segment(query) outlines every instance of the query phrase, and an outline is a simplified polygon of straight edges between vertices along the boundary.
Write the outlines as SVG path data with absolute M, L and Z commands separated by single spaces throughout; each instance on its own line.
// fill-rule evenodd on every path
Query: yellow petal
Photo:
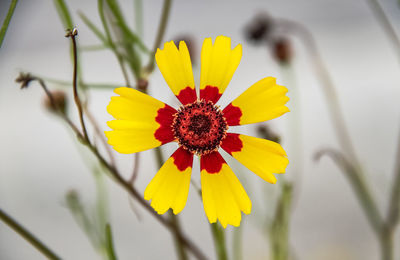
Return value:
M 158 214 L 164 214 L 169 208 L 173 209 L 174 214 L 177 214 L 182 211 L 185 206 L 187 200 L 189 189 L 191 173 L 192 169 L 193 155 L 180 147 L 163 165 L 149 184 L 144 193 L 144 198 L 147 200 L 151 200 L 151 205 Z
M 249 136 L 229 133 L 221 145 L 222 148 L 250 170 L 266 181 L 272 183 L 276 183 L 276 178 L 272 173 L 284 173 L 289 162 L 283 149 L 280 144 L 267 140 Z
M 253 85 L 244 92 L 223 110 L 226 119 L 229 125 L 241 125 L 262 122 L 278 117 L 289 111 L 289 110 L 285 105 L 290 99 L 286 96 L 287 88 L 276 84 L 276 79 L 272 77 L 268 77 L 259 81 Z
M 117 151 L 121 153 L 133 153 L 153 148 L 174 140 L 174 138 L 171 126 L 173 119 L 173 114 L 177 111 L 162 102 L 134 89 L 128 88 L 118 88 L 113 91 L 121 96 L 113 96 L 106 110 L 116 119 L 107 123 L 112 130 L 104 132 L 108 139 L 108 143 Z
M 205 211 L 210 223 L 215 223 L 218 219 L 225 229 L 228 225 L 239 226 L 241 219 L 241 210 L 246 214 L 250 214 L 251 210 L 251 202 L 247 194 L 237 178 L 231 169 L 226 163 L 222 157 L 217 151 L 208 155 L 203 155 L 201 158 L 201 180 L 203 204 Z
M 197 99 L 196 95 L 194 82 L 191 61 L 189 52 L 185 42 L 181 41 L 179 45 L 179 51 L 174 43 L 175 42 L 171 41 L 164 44 L 164 49 L 162 50 L 158 49 L 155 55 L 155 58 L 159 68 L 165 80 L 169 86 L 172 91 L 183 104 L 192 103 Z
M 201 64 L 200 87 L 200 99 L 210 100 L 216 103 L 228 85 L 241 60 L 242 52 L 242 48 L 240 44 L 236 46 L 232 51 L 231 46 L 231 38 L 223 36 L 218 36 L 213 46 L 211 38 L 206 38 L 203 43 L 201 54 Z

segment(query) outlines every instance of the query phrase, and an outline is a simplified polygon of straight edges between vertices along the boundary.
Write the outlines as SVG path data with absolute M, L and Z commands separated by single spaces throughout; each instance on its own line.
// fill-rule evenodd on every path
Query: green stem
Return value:
M 143 1 L 141 0 L 134 0 L 134 4 L 135 22 L 135 26 L 137 35 L 142 38 L 143 36 Z
M 214 241 L 217 257 L 218 260 L 227 260 L 228 258 L 226 249 L 225 238 L 224 229 L 221 228 L 218 223 L 214 223 L 210 225 Z
M 242 232 L 244 224 L 242 222 L 241 226 L 236 228 L 233 233 L 233 259 L 236 260 L 240 260 L 243 258 L 242 255 L 242 238 L 243 232 Z
M 126 69 L 124 65 L 122 56 L 118 51 L 112 39 L 110 31 L 105 17 L 104 8 L 104 0 L 98 0 L 98 10 L 99 14 L 103 27 L 105 31 L 108 44 L 115 55 L 119 64 L 125 80 L 127 87 L 131 87 L 129 78 Z
M 270 244 L 271 252 L 271 259 L 278 260 L 287 260 L 289 257 L 289 228 L 293 189 L 292 184 L 282 179 L 282 192 L 278 202 L 273 220 L 269 227 Z
M 33 246 L 40 252 L 49 259 L 56 260 L 61 259 L 44 244 L 37 238 L 17 222 L 10 216 L 0 209 L 0 219 L 11 228 L 21 236 L 28 242 Z
M 326 149 L 318 153 L 315 158 L 318 160 L 322 155 L 329 155 L 333 160 L 342 170 L 342 171 L 348 179 L 359 202 L 370 224 L 378 239 L 380 239 L 382 234 L 383 220 L 380 214 L 373 197 L 367 185 L 363 175 L 359 172 L 355 166 L 343 155 L 339 152 L 332 149 Z
M 8 11 L 6 16 L 3 22 L 3 24 L 0 30 L 0 48 L 1 48 L 5 35 L 12 17 L 16 6 L 18 1 L 19 0 L 12 0 Z
M 106 224 L 105 230 L 106 236 L 106 241 L 107 251 L 108 259 L 111 260 L 117 260 L 117 259 L 114 247 L 112 233 L 110 224 Z
M 178 259 L 183 260 L 187 260 L 188 258 L 187 252 L 186 251 L 182 244 L 176 236 L 174 236 L 174 242 L 176 250 L 178 257 Z M 169 218 L 171 222 L 171 223 L 176 229 L 181 230 L 181 228 L 179 220 L 177 215 L 175 215 L 171 210 L 167 213 L 169 213 Z
M 155 56 L 157 49 L 160 45 L 162 40 L 165 33 L 166 27 L 167 25 L 170 12 L 172 0 L 164 0 L 164 6 L 163 4 L 162 14 L 156 38 L 150 58 L 149 62 L 147 66 L 146 73 L 150 73 L 154 70 Z

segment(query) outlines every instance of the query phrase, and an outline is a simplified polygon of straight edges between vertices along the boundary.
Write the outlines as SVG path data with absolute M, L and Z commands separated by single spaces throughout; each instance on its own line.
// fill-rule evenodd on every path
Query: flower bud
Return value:
M 245 38 L 254 43 L 260 43 L 264 40 L 268 40 L 269 37 L 273 26 L 272 19 L 269 15 L 265 14 L 258 14 L 250 23 L 245 29 Z
M 262 138 L 278 143 L 280 143 L 281 139 L 280 136 L 270 129 L 270 127 L 266 125 L 262 125 L 264 126 L 259 126 L 257 129 L 257 131 L 260 135 Z
M 175 45 L 179 47 L 179 45 L 180 41 L 184 41 L 186 43 L 191 59 L 192 64 L 196 65 L 197 61 L 195 58 L 197 56 L 196 54 L 196 50 L 195 41 L 193 38 L 193 36 L 186 34 L 187 35 L 182 35 L 178 37 L 176 37 L 174 41 Z
M 66 111 L 67 101 L 66 94 L 62 91 L 60 90 L 50 91 L 52 97 L 52 101 L 47 95 L 46 96 L 44 100 L 44 105 L 47 110 L 51 112 L 60 112 L 64 114 Z
M 281 38 L 276 39 L 273 43 L 272 50 L 274 58 L 280 63 L 282 64 L 286 64 L 290 62 L 293 56 L 293 51 L 291 43 L 289 39 L 281 37 Z

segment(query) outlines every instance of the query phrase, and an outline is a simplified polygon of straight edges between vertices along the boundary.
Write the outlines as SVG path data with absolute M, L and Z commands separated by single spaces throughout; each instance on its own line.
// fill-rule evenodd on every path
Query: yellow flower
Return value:
M 228 127 L 260 122 L 276 118 L 289 111 L 285 105 L 289 99 L 286 95 L 287 89 L 283 86 L 277 85 L 275 78 L 268 77 L 258 81 L 233 101 L 222 111 L 215 105 L 228 85 L 240 61 L 242 54 L 241 44 L 231 50 L 231 41 L 229 37 L 218 36 L 213 44 L 211 38 L 205 39 L 201 53 L 200 99 L 196 94 L 189 52 L 185 42 L 181 41 L 178 49 L 172 41 L 165 43 L 163 50 L 158 49 L 155 58 L 162 75 L 182 106 L 177 110 L 164 103 L 134 89 L 124 87 L 115 89 L 116 96 L 112 97 L 107 110 L 117 120 L 109 121 L 108 125 L 113 131 L 105 131 L 109 144 L 120 153 L 134 153 L 157 147 L 170 142 L 177 142 L 179 147 L 164 164 L 146 188 L 144 198 L 151 201 L 151 206 L 161 215 L 171 208 L 175 215 L 182 211 L 187 201 L 194 154 L 200 157 L 202 196 L 205 212 L 211 224 L 218 219 L 224 228 L 228 225 L 239 226 L 241 219 L 241 211 L 248 215 L 251 211 L 251 201 L 237 178 L 218 151 L 220 147 L 267 182 L 275 183 L 276 179 L 273 173 L 283 173 L 288 163 L 285 152 L 279 144 L 267 140 L 234 133 L 227 133 Z

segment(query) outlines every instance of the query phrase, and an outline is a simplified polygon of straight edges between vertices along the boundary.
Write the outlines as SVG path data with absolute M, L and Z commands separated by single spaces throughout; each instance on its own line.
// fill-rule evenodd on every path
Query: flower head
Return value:
M 185 42 L 181 41 L 178 49 L 173 42 L 167 42 L 162 50 L 158 49 L 155 59 L 165 80 L 182 105 L 178 110 L 158 100 L 131 88 L 117 88 L 114 92 L 120 96 L 112 97 L 107 110 L 117 120 L 109 121 L 108 126 L 113 130 L 105 132 L 109 143 L 119 153 L 134 153 L 157 147 L 168 142 L 177 142 L 178 148 L 163 165 L 146 188 L 144 195 L 146 200 L 151 200 L 151 206 L 161 215 L 171 208 L 176 215 L 182 211 L 187 201 L 194 155 L 200 156 L 202 198 L 206 215 L 212 224 L 218 220 L 225 228 L 228 224 L 239 227 L 242 213 L 249 214 L 251 210 L 251 202 L 240 182 L 219 152 L 221 148 L 263 179 L 274 184 L 276 179 L 273 173 L 283 173 L 288 163 L 285 152 L 281 146 L 275 142 L 240 134 L 227 132 L 229 127 L 266 121 L 280 116 L 289 111 L 285 104 L 290 99 L 286 96 L 287 88 L 276 84 L 275 78 L 267 77 L 254 84 L 222 110 L 216 104 L 229 83 L 240 61 L 242 54 L 241 44 L 231 50 L 231 39 L 220 35 L 213 44 L 211 38 L 205 39 L 201 53 L 200 98 L 196 94 L 189 52 Z

